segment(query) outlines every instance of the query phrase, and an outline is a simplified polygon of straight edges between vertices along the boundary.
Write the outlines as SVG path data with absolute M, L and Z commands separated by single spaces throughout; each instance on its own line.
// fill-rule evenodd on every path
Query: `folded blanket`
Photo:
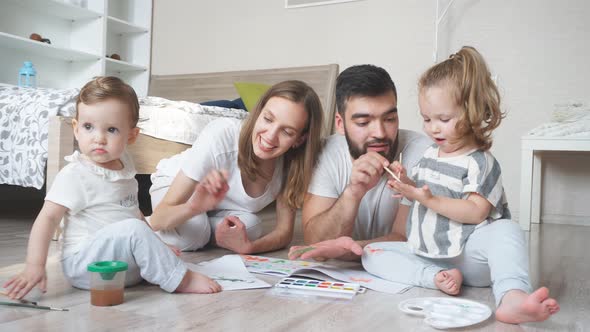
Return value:
M 546 123 L 539 126 L 530 131 L 527 135 L 535 136 L 558 137 L 577 137 L 590 138 L 590 106 L 581 102 L 571 102 L 563 104 L 557 104 L 552 115 L 552 122 Z

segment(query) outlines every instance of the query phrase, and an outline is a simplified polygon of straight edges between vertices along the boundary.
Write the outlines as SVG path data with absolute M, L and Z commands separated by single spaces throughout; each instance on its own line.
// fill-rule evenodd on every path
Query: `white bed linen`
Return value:
M 45 169 L 48 153 L 48 129 L 49 117 L 57 115 L 72 117 L 75 115 L 75 101 L 80 89 L 23 88 L 12 85 L 0 84 L 0 184 L 5 184 L 42 189 L 45 178 Z M 173 101 L 156 97 L 140 98 L 140 120 L 138 124 L 142 133 L 159 138 L 192 145 L 206 124 L 217 118 L 226 117 L 244 119 L 248 113 L 243 110 L 201 105 L 183 101 Z
M 140 120 L 137 126 L 141 129 L 141 133 L 158 138 L 186 144 L 192 145 L 204 127 L 210 122 L 221 117 L 225 117 L 241 119 L 245 118 L 248 114 L 245 110 L 202 105 L 184 101 L 173 101 L 157 97 L 140 98 Z

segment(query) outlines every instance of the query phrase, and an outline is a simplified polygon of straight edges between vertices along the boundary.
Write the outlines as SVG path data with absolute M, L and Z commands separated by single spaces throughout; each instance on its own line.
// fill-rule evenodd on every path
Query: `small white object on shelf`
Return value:
M 541 137 L 585 137 L 590 138 L 590 105 L 582 102 L 567 102 L 569 103 L 556 104 L 552 116 L 552 121 L 548 123 L 545 123 L 535 128 L 528 133 L 529 136 Z

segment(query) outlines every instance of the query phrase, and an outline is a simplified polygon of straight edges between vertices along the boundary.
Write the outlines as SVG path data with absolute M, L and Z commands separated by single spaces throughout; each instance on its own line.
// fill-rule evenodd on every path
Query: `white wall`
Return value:
M 253 69 L 338 63 L 342 70 L 353 64 L 372 63 L 387 68 L 398 87 L 399 105 L 402 127 L 421 131 L 417 107 L 416 82 L 419 75 L 433 63 L 435 0 L 368 0 L 332 5 L 285 10 L 283 0 L 225 0 L 173 1 L 155 0 L 154 11 L 152 74 L 170 74 Z M 520 179 L 520 136 L 536 126 L 549 120 L 554 104 L 574 100 L 590 101 L 590 70 L 588 34 L 590 30 L 590 3 L 584 0 L 563 1 L 503 0 L 488 1 L 460 0 L 454 2 L 441 28 L 439 40 L 439 59 L 443 59 L 463 45 L 473 45 L 482 52 L 498 81 L 503 98 L 503 107 L 509 114 L 496 133 L 493 151 L 503 167 L 505 185 L 513 214 L 517 217 Z M 586 188 L 590 188 L 590 155 L 565 154 L 556 156 L 552 153 L 544 170 L 544 185 L 553 189 L 544 191 L 543 214 L 566 215 L 575 221 L 590 217 L 590 193 Z

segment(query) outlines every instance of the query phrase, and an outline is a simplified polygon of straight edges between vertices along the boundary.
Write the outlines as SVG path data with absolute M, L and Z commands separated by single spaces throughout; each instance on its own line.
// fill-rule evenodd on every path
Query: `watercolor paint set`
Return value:
M 356 294 L 365 293 L 366 289 L 360 285 L 354 283 L 336 282 L 320 280 L 307 279 L 288 277 L 280 280 L 274 287 L 274 292 L 280 295 L 287 295 L 313 297 L 321 297 L 339 299 L 352 299 Z
M 465 299 L 441 297 L 437 298 L 433 297 L 428 298 L 416 298 L 403 301 L 399 305 L 399 309 L 407 314 L 425 317 L 424 322 L 433 327 L 439 329 L 443 329 L 464 327 L 477 324 L 489 318 L 492 313 L 489 307 L 481 303 Z

